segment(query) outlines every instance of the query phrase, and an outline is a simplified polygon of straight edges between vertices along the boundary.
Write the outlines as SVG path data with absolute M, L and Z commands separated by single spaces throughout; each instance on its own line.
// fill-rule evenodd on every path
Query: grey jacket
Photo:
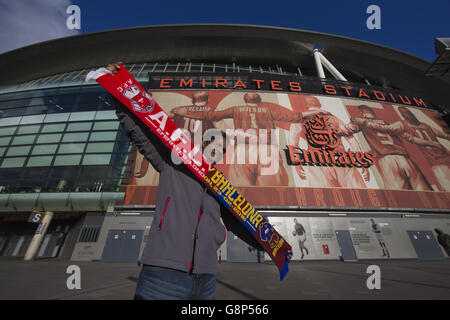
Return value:
M 169 149 L 144 124 L 116 99 L 112 97 L 113 104 L 116 109 L 116 114 L 131 141 L 160 174 L 156 205 L 156 210 L 147 241 L 141 260 L 143 264 L 170 268 L 187 272 L 197 273 L 216 274 L 217 260 L 217 250 L 226 239 L 226 229 L 220 220 L 221 216 L 226 227 L 250 245 L 258 249 L 263 250 L 261 246 L 237 219 L 224 207 L 216 199 L 197 179 L 184 164 L 176 165 L 171 161 L 171 155 Z

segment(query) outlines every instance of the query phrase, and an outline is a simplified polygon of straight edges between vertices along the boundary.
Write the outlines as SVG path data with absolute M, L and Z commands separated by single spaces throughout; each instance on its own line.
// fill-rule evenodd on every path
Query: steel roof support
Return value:
M 320 56 L 320 52 L 318 49 L 314 49 L 313 51 L 313 55 L 316 69 L 318 78 L 322 78 L 325 79 L 325 75 L 321 61 Z
M 344 81 L 348 81 L 329 61 L 321 52 L 318 52 L 318 56 L 320 57 L 321 64 L 322 63 L 325 67 L 336 79 Z

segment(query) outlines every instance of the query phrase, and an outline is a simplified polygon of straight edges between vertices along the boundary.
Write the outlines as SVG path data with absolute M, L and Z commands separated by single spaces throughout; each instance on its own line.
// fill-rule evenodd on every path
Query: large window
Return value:
M 0 147 L 0 192 L 37 192 L 118 191 L 123 172 L 122 168 L 127 160 L 130 144 L 121 128 L 109 101 L 109 97 L 100 86 L 90 86 L 46 89 L 0 95 Z

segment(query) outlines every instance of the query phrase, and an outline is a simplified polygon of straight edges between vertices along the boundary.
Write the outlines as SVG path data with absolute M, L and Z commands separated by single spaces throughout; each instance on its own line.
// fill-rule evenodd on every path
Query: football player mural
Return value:
M 210 129 L 220 129 L 227 136 L 226 153 L 222 161 L 217 164 L 235 186 L 243 189 L 253 203 L 262 205 L 289 206 L 401 207 L 449 208 L 448 193 L 450 189 L 450 138 L 446 124 L 439 120 L 435 111 L 422 108 L 355 99 L 282 92 L 253 92 L 242 90 L 153 90 L 153 96 L 179 127 L 183 128 L 194 144 L 200 145 Z M 132 160 L 132 176 L 123 185 L 134 190 L 127 192 L 127 200 L 132 202 L 153 201 L 151 188 L 158 186 L 158 175 L 137 152 Z M 412 196 L 405 191 L 417 191 L 417 196 Z
M 415 109 L 413 113 L 408 107 L 394 107 L 390 105 L 384 105 L 377 108 L 362 104 L 357 107 L 353 106 L 349 107 L 349 111 L 354 113 L 358 109 L 359 115 L 352 117 L 352 123 L 347 126 L 354 133 L 361 132 L 378 160 L 376 166 L 381 175 L 380 184 L 386 189 L 430 190 L 445 191 L 450 191 L 449 181 L 450 177 L 449 152 L 443 144 L 449 141 L 450 136 L 446 133 L 431 119 L 419 110 Z M 418 117 L 422 118 L 421 122 Z
M 410 158 L 409 154 L 404 146 L 400 135 L 394 130 L 389 130 L 388 123 L 382 119 L 378 119 L 374 110 L 365 105 L 358 106 L 362 116 L 361 118 L 353 118 L 350 127 L 353 132 L 357 132 L 362 131 L 365 137 L 378 160 L 377 166 L 383 178 L 384 187 L 388 189 L 403 189 L 430 190 L 430 186 L 416 164 Z

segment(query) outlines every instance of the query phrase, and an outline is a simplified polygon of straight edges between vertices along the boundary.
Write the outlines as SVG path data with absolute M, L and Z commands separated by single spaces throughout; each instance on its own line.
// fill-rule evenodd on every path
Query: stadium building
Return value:
M 161 219 L 161 213 L 154 211 L 159 176 L 131 144 L 118 122 L 108 93 L 94 81 L 84 82 L 87 72 L 120 60 L 179 126 L 193 133 L 211 128 L 258 133 L 270 132 L 270 156 L 262 160 L 262 143 L 233 143 L 220 167 L 230 180 L 285 238 L 293 247 L 293 260 L 318 259 L 447 259 L 450 249 L 442 240 L 445 234 L 450 234 L 450 152 L 449 129 L 444 116 L 450 105 L 450 76 L 442 70 L 443 64 L 428 62 L 412 55 L 380 45 L 334 35 L 292 29 L 239 25 L 174 25 L 123 29 L 92 33 L 49 41 L 0 54 L 0 256 L 24 257 L 36 232 L 42 238 L 35 256 L 75 260 L 137 261 L 143 249 L 153 219 Z M 262 261 L 266 258 L 229 233 L 218 253 L 218 259 L 231 262 Z M 310 110 L 322 110 L 319 116 L 307 117 Z M 245 162 L 237 161 L 242 152 Z

